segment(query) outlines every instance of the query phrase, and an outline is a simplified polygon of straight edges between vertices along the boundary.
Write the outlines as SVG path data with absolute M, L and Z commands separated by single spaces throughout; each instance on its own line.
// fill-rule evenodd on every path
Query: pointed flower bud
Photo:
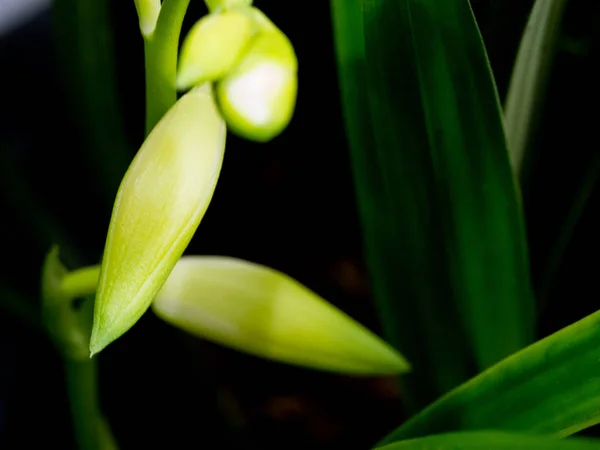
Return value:
M 177 78 L 177 89 L 185 90 L 207 81 L 214 81 L 223 77 L 232 70 L 242 55 L 258 28 L 249 8 L 239 8 L 212 13 L 202 18 L 191 28 L 182 45 Z
M 204 0 L 210 12 L 221 10 L 225 10 L 237 7 L 249 6 L 254 2 L 251 0 Z
M 230 130 L 243 137 L 261 142 L 268 141 L 283 131 L 290 121 L 295 108 L 297 91 L 297 60 L 293 47 L 288 38 L 265 18 L 259 34 L 253 39 L 236 68 L 216 84 L 216 92 L 220 108 Z M 262 22 L 255 19 L 256 24 Z
M 134 2 L 138 14 L 140 30 L 143 36 L 147 37 L 153 34 L 161 8 L 161 0 L 135 0 Z
M 180 260 L 152 304 L 153 311 L 165 321 L 199 337 L 265 358 L 322 370 L 361 375 L 402 373 L 409 370 L 409 365 L 403 357 L 373 333 L 296 281 L 273 269 L 234 258 L 206 256 L 187 256 Z
M 185 95 L 171 108 L 148 136 L 125 175 L 116 198 L 106 242 L 96 296 L 90 353 L 97 353 L 128 330 L 144 313 L 188 244 L 207 208 L 212 197 L 221 167 L 225 144 L 226 129 L 214 102 L 210 88 L 206 86 L 192 91 Z

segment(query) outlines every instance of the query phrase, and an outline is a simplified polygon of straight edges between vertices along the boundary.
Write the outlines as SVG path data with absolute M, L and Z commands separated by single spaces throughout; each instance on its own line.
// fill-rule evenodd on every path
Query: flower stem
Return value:
M 144 36 L 145 46 L 146 100 L 146 136 L 167 111 L 177 100 L 176 79 L 179 39 L 183 20 L 190 0 L 165 0 L 162 5 L 154 31 L 148 35 Z
M 64 367 L 71 412 L 77 444 L 80 450 L 114 450 L 118 448 L 112 436 L 105 426 L 104 418 L 100 412 L 97 389 L 97 359 L 81 360 L 64 359 Z
M 89 341 L 93 309 L 93 299 L 88 297 L 95 291 L 99 270 L 98 265 L 69 272 L 59 260 L 59 249 L 55 245 L 47 255 L 42 270 L 42 315 L 46 331 L 63 359 L 68 395 L 77 445 L 80 450 L 113 450 L 118 448 L 100 411 L 97 390 L 97 361 L 89 358 Z M 83 303 L 76 308 L 74 300 L 81 297 L 85 298 Z
M 96 265 L 75 270 L 68 273 L 62 278 L 61 287 L 62 291 L 71 298 L 75 298 L 90 295 L 96 292 L 100 270 L 100 265 Z

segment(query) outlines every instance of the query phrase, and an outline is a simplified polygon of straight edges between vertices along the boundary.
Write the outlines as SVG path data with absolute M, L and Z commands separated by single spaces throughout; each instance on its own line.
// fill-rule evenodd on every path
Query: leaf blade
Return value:
M 524 161 L 537 121 L 540 112 L 554 54 L 562 17 L 567 0 L 537 0 L 534 5 L 521 41 L 510 82 L 504 108 L 504 120 L 509 150 L 513 167 L 518 176 L 523 177 Z
M 429 135 L 434 169 L 439 177 L 451 181 L 441 188 L 450 190 L 448 199 L 440 192 L 442 207 L 452 208 L 443 215 L 457 222 L 445 230 L 453 261 L 464 261 L 452 275 L 457 293 L 457 303 L 463 307 L 463 316 L 473 314 L 466 321 L 480 370 L 534 341 L 534 305 L 530 282 L 523 221 L 514 178 L 509 163 L 497 92 L 481 36 L 468 2 L 463 0 L 440 2 L 428 1 L 409 1 L 409 13 L 413 27 L 413 40 L 418 60 L 421 91 Z
M 409 420 L 381 441 L 380 446 L 399 440 L 458 430 L 474 430 L 491 429 L 532 434 L 545 434 L 563 438 L 600 422 L 600 379 L 597 375 L 600 356 L 600 312 L 597 312 L 514 354 L 455 389 Z
M 600 440 L 578 438 L 562 440 L 555 439 L 544 436 L 530 436 L 490 431 L 484 432 L 469 432 L 440 434 L 396 443 L 377 448 L 377 450 L 432 450 L 436 449 L 469 450 L 511 450 L 515 449 L 528 450 L 592 450 L 600 447 Z
M 332 4 L 346 124 L 368 263 L 375 296 L 387 336 L 412 362 L 415 371 L 403 378 L 407 402 L 412 409 L 420 408 L 484 368 L 533 341 L 533 305 L 521 211 L 507 153 L 498 98 L 479 32 L 467 1 L 459 0 L 440 2 L 425 0 L 362 0 L 361 4 L 333 0 Z M 353 50 L 355 65 L 343 59 Z

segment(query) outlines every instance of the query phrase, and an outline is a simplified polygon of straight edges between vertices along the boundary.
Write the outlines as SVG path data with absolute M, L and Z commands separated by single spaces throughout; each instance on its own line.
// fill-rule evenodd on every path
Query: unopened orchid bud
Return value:
M 238 7 L 248 6 L 252 5 L 253 1 L 251 0 L 205 0 L 206 5 L 211 12 L 222 10 L 225 10 Z
M 186 256 L 178 262 L 152 304 L 153 311 L 163 320 L 192 334 L 260 357 L 322 370 L 359 375 L 394 374 L 408 371 L 411 367 L 402 356 L 373 333 L 293 279 L 279 272 L 264 266 L 233 258 L 205 256 Z
M 221 167 L 225 144 L 226 128 L 214 102 L 210 88 L 206 86 L 191 91 L 178 100 L 151 132 L 135 157 L 122 182 L 117 195 L 108 232 L 97 290 L 90 347 L 92 355 L 98 352 L 127 331 L 144 313 L 188 244 L 206 211 L 213 194 Z
M 191 28 L 182 45 L 177 78 L 177 89 L 185 90 L 205 82 L 218 80 L 232 70 L 240 59 L 252 38 L 259 28 L 249 8 L 242 8 L 213 13 L 202 18 Z
M 246 50 L 243 57 L 234 70 L 216 84 L 216 92 L 220 108 L 230 130 L 242 137 L 261 142 L 266 142 L 281 133 L 290 122 L 295 108 L 297 92 L 297 59 L 292 45 L 287 37 L 278 29 L 265 24 Z
M 143 36 L 147 37 L 151 35 L 154 31 L 161 8 L 161 0 L 134 0 L 135 6 L 138 14 L 140 30 Z

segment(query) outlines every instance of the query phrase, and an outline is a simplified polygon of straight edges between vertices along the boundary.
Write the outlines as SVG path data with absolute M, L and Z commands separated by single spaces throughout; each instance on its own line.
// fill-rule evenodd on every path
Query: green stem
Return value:
M 42 309 L 45 328 L 63 359 L 68 394 L 76 439 L 79 450 L 110 450 L 118 448 L 101 413 L 97 395 L 97 373 L 96 360 L 89 358 L 89 340 L 93 309 L 93 298 L 89 298 L 96 288 L 99 266 L 93 266 L 69 272 L 62 264 L 59 257 L 59 249 L 55 245 L 47 255 L 42 270 Z M 74 304 L 74 299 L 86 297 L 84 302 L 77 309 Z
M 184 18 L 190 0 L 165 0 L 162 5 L 154 31 L 150 34 L 144 37 L 145 45 L 146 89 L 146 136 L 153 129 L 156 124 L 177 100 L 176 79 L 179 39 Z
M 71 412 L 77 444 L 80 450 L 108 450 L 117 449 L 117 445 L 105 426 L 104 418 L 100 411 L 97 389 L 97 359 L 78 361 L 65 359 L 64 367 Z
M 100 265 L 96 265 L 75 270 L 66 274 L 63 278 L 61 284 L 61 290 L 71 298 L 76 298 L 94 294 L 97 286 L 100 270 Z

